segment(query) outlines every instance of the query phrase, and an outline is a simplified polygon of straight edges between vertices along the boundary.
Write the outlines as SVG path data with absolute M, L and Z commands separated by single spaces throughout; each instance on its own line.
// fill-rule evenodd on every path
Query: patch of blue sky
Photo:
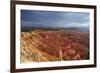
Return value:
M 21 25 L 22 27 L 25 26 L 40 27 L 62 27 L 66 28 L 73 27 L 86 27 L 90 25 L 90 17 L 89 19 L 90 15 L 91 14 L 84 12 L 67 12 L 53 11 L 44 11 L 30 10 L 21 10 Z

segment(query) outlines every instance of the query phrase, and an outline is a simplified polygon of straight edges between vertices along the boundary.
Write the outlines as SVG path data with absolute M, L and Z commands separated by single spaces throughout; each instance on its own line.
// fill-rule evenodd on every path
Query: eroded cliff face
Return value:
M 28 62 L 40 62 L 55 61 L 60 61 L 65 60 L 63 61 L 72 60 L 80 60 L 89 59 L 89 34 L 84 32 L 70 31 L 60 31 L 62 30 L 56 31 L 48 31 L 38 30 L 34 30 L 36 31 L 28 32 L 21 32 L 21 63 Z

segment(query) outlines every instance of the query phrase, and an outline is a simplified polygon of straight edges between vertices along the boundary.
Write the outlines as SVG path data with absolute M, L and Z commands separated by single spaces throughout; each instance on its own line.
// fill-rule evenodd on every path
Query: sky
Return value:
M 43 28 L 48 27 L 62 28 L 77 27 L 88 27 L 90 23 L 89 23 L 90 21 L 89 16 L 90 18 L 90 14 L 88 13 L 87 13 L 79 12 L 81 13 L 77 12 L 68 12 L 54 11 L 45 11 L 31 10 L 21 10 L 21 26 L 24 27 L 45 27 Z

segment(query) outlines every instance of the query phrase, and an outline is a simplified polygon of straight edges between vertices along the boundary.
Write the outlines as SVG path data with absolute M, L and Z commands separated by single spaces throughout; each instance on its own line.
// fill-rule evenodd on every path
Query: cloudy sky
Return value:
M 84 13 L 80 12 L 82 13 L 76 12 L 64 12 L 50 11 L 44 11 L 30 10 L 21 10 L 21 26 L 23 27 L 27 26 L 25 27 L 29 26 L 34 27 L 62 27 L 66 28 L 73 27 L 85 27 L 89 26 L 90 22 L 89 24 L 89 13 Z

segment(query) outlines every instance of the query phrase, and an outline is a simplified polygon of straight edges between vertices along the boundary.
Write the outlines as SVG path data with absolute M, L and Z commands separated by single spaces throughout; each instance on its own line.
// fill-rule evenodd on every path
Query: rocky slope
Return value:
M 89 34 L 85 32 L 71 31 L 68 30 L 64 31 L 61 30 L 57 31 L 49 31 L 37 30 L 33 30 L 35 31 L 27 32 L 21 32 L 21 60 L 22 64 L 24 62 L 42 62 L 53 61 L 57 61 L 66 60 L 64 61 L 71 60 L 80 60 L 89 59 Z

